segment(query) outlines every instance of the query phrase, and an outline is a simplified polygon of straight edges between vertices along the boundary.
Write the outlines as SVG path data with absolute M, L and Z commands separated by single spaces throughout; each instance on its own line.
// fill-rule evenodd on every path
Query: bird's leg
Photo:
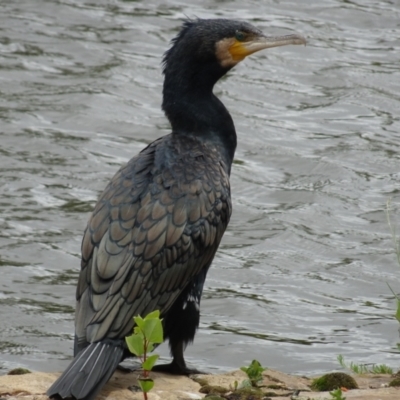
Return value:
M 178 375 L 186 375 L 203 373 L 195 369 L 187 368 L 184 358 L 184 351 L 187 344 L 193 342 L 196 331 L 199 325 L 200 315 L 200 301 L 209 263 L 191 282 L 180 295 L 164 318 L 164 338 L 169 340 L 169 346 L 173 359 L 170 364 L 154 366 L 153 370 Z
M 182 341 L 180 341 L 171 346 L 171 354 L 173 358 L 172 362 L 168 364 L 157 365 L 153 367 L 153 371 L 167 373 L 177 375 L 203 374 L 204 373 L 196 369 L 188 368 L 185 362 L 183 352 L 184 354 L 185 343 Z

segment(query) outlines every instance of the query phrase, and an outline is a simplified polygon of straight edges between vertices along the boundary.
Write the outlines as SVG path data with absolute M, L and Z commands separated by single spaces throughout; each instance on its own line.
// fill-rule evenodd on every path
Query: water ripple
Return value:
M 188 361 L 201 369 L 222 370 L 236 368 L 255 358 L 268 366 L 296 373 L 315 373 L 338 368 L 337 354 L 359 363 L 381 362 L 396 367 L 398 363 L 398 324 L 393 318 L 395 302 L 386 282 L 397 291 L 400 286 L 399 271 L 384 211 L 387 199 L 392 197 L 392 216 L 395 226 L 400 218 L 399 193 L 400 71 L 398 67 L 400 44 L 400 4 L 393 2 L 324 0 L 320 2 L 205 2 L 184 1 L 160 2 L 46 0 L 0 2 L 0 119 L 2 126 L 0 149 L 1 271 L 0 302 L 4 324 L 0 327 L 0 374 L 17 365 L 39 370 L 62 370 L 72 355 L 75 284 L 80 269 L 80 242 L 87 218 L 98 196 L 119 165 L 170 129 L 160 109 L 162 84 L 161 58 L 183 17 L 188 16 L 248 19 L 269 34 L 299 31 L 309 39 L 307 47 L 288 47 L 270 50 L 247 59 L 218 84 L 215 91 L 231 111 L 237 128 L 239 143 L 232 174 L 234 214 L 207 281 L 202 306 L 201 326 L 194 345 L 187 348 Z M 163 358 L 167 358 L 168 348 L 160 347 Z

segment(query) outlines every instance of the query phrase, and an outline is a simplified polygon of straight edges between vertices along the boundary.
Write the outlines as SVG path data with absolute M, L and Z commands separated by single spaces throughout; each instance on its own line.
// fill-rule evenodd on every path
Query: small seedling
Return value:
M 346 397 L 344 397 L 341 389 L 337 389 L 331 392 L 330 391 L 331 398 L 332 396 L 332 400 L 346 400 Z
M 236 379 L 233 384 L 234 385 L 230 384 L 229 387 L 230 391 L 234 392 L 235 391 L 238 389 L 239 385 L 238 381 Z
M 345 363 L 343 355 L 339 355 L 338 354 L 337 359 L 339 363 L 342 367 L 350 370 L 357 374 L 368 374 L 366 373 L 375 374 L 392 374 L 393 372 L 392 368 L 384 364 L 356 364 L 352 362 L 348 365 Z
M 255 360 L 253 360 L 248 367 L 241 367 L 240 369 L 246 373 L 248 377 L 249 378 L 241 383 L 241 387 L 247 387 L 245 386 L 253 387 L 257 387 L 258 383 L 263 380 L 262 373 L 263 371 L 267 369 L 262 367 L 259 361 Z
M 144 395 L 144 399 L 148 400 L 147 393 L 154 387 L 154 381 L 148 376 L 159 356 L 159 355 L 148 356 L 148 353 L 154 350 L 154 344 L 159 344 L 163 342 L 163 334 L 162 319 L 160 319 L 160 312 L 157 310 L 150 313 L 145 317 L 143 318 L 139 316 L 134 317 L 135 325 L 134 330 L 132 335 L 125 338 L 129 350 L 141 360 L 143 372 L 137 380 Z

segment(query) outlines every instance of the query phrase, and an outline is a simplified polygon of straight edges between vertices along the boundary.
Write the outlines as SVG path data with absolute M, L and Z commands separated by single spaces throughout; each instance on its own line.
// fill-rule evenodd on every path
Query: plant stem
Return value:
M 147 356 L 148 342 L 145 337 L 144 340 L 144 352 L 143 359 L 144 361 L 142 362 L 146 362 Z M 147 378 L 149 375 L 149 371 L 145 370 L 143 370 L 143 374 L 144 378 Z
M 148 342 L 144 336 L 144 349 L 143 362 L 146 362 L 147 357 L 148 343 Z M 149 372 L 147 370 L 143 370 L 143 376 L 144 378 L 148 378 L 148 376 Z M 148 400 L 147 393 L 148 392 L 143 392 L 144 394 L 144 400 Z

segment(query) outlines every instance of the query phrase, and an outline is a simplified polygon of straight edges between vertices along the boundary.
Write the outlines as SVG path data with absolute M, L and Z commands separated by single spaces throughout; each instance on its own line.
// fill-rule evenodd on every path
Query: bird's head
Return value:
M 246 22 L 223 19 L 198 19 L 185 21 L 181 30 L 177 36 L 173 39 L 171 48 L 165 53 L 164 60 L 164 73 L 167 74 L 171 65 L 176 66 L 174 61 L 178 60 L 182 63 L 190 59 L 192 66 L 205 67 L 209 65 L 217 63 L 220 70 L 226 72 L 249 55 L 264 49 L 292 44 L 305 44 L 306 40 L 302 36 L 295 34 L 283 36 L 266 36 L 258 29 L 252 25 Z
M 263 49 L 291 44 L 305 44 L 305 38 L 294 34 L 285 36 L 273 37 L 265 36 L 261 31 L 250 24 L 245 22 L 222 19 L 198 19 L 185 21 L 179 33 L 172 41 L 172 47 L 164 54 L 164 73 L 163 102 L 162 107 L 171 124 L 174 131 L 211 133 L 218 132 L 232 139 L 232 143 L 226 144 L 231 150 L 230 156 L 232 157 L 236 143 L 235 131 L 232 119 L 224 106 L 213 94 L 213 88 L 216 82 L 238 63 L 251 54 Z

